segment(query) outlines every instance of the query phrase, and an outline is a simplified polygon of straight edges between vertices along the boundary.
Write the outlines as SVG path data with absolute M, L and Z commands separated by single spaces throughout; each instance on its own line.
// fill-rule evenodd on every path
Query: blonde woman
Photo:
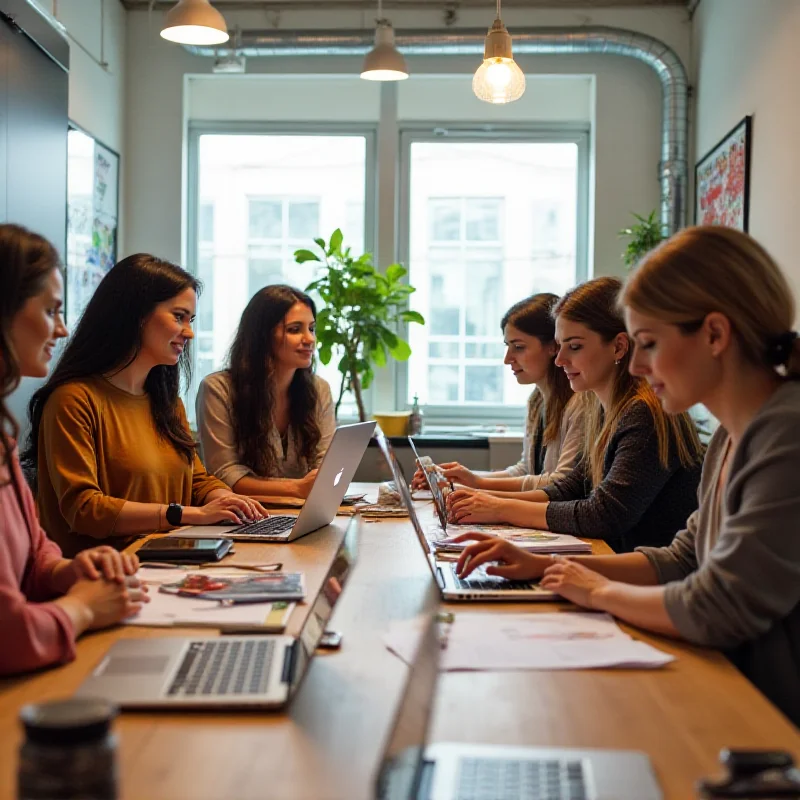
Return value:
M 521 461 L 505 470 L 489 473 L 476 473 L 456 462 L 440 464 L 443 475 L 448 479 L 472 488 L 501 491 L 520 491 L 540 488 L 570 473 L 581 454 L 583 442 L 583 427 L 579 404 L 563 371 L 555 365 L 554 360 L 558 349 L 555 340 L 555 325 L 552 312 L 559 299 L 556 294 L 538 293 L 517 303 L 507 311 L 501 322 L 506 348 L 504 363 L 509 365 L 519 385 L 536 385 L 528 403 L 528 411 Z M 413 488 L 425 488 L 425 478 L 419 469 L 414 477 Z
M 563 369 L 574 391 L 582 394 L 586 443 L 584 456 L 572 473 L 541 490 L 499 496 L 458 490 L 448 497 L 452 521 L 460 523 L 498 522 L 603 539 L 616 551 L 628 551 L 639 545 L 667 545 L 697 506 L 696 490 L 699 480 L 702 450 L 693 421 L 685 413 L 668 418 L 647 382 L 628 373 L 632 347 L 616 304 L 622 282 L 613 278 L 600 278 L 584 283 L 567 293 L 555 308 L 558 354 L 554 363 Z
M 584 607 L 605 611 L 642 628 L 725 651 L 746 676 L 796 724 L 800 726 L 800 536 L 800 494 L 798 490 L 800 460 L 800 345 L 792 328 L 796 311 L 788 282 L 768 253 L 748 235 L 718 226 L 683 230 L 651 254 L 629 280 L 621 299 L 636 351 L 631 370 L 647 379 L 668 413 L 679 413 L 700 402 L 720 421 L 706 456 L 699 494 L 700 506 L 668 548 L 643 548 L 625 555 L 561 559 L 531 555 L 489 536 L 466 548 L 458 567 L 465 576 L 484 561 L 500 562 L 490 573 L 522 579 L 543 577 L 542 584 Z

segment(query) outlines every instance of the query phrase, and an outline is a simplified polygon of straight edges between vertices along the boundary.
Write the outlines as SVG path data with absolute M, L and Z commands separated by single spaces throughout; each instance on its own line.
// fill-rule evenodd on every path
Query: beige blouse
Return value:
M 289 435 L 285 453 L 278 430 L 274 426 L 270 433 L 270 444 L 276 456 L 277 471 L 273 475 L 259 476 L 248 466 L 243 464 L 236 444 L 232 419 L 232 387 L 227 371 L 219 371 L 204 378 L 200 385 L 196 401 L 196 409 L 198 429 L 203 451 L 203 459 L 208 471 L 232 488 L 244 476 L 300 479 L 320 464 L 333 436 L 336 427 L 331 391 L 327 382 L 319 376 L 315 376 L 318 398 L 316 413 L 321 435 L 313 463 L 306 463 L 300 456 L 294 437 Z M 265 409 L 263 413 L 268 414 L 270 409 Z
M 582 453 L 584 436 L 583 417 L 578 395 L 574 395 L 567 404 L 556 440 L 546 446 L 542 473 L 536 475 L 533 460 L 537 421 L 528 416 L 523 442 L 523 451 L 521 460 L 517 464 L 505 469 L 504 474 L 510 477 L 524 477 L 521 489 L 524 491 L 542 488 L 564 477 L 573 470 Z

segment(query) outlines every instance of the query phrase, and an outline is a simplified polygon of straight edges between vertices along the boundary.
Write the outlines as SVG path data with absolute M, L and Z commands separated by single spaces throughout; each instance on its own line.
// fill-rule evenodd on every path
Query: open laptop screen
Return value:
M 431 615 L 430 621 L 421 637 L 414 659 L 410 666 L 404 693 L 385 751 L 378 778 L 376 797 L 380 800 L 406 800 L 417 797 L 422 771 L 428 728 L 436 689 L 438 673 L 439 646 L 435 616 Z
M 445 499 L 438 481 L 438 475 L 436 469 L 429 467 L 424 467 L 420 462 L 420 457 L 411 436 L 407 438 L 415 457 L 417 464 L 424 474 L 431 493 L 435 508 L 443 531 L 447 531 L 447 512 Z
M 298 642 L 295 648 L 295 657 L 297 661 L 294 666 L 292 684 L 290 692 L 294 692 L 302 678 L 332 615 L 335 606 L 351 574 L 357 558 L 358 540 L 358 528 L 361 518 L 356 514 L 351 519 L 346 532 L 300 633 Z

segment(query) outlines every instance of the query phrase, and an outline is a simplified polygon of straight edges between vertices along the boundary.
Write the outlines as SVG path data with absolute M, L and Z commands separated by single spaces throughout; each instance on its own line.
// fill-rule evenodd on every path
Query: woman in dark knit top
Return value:
M 458 490 L 449 496 L 451 520 L 458 523 L 497 522 L 603 539 L 617 552 L 628 552 L 638 545 L 667 545 L 695 509 L 703 453 L 694 424 L 687 413 L 667 417 L 648 383 L 628 372 L 632 349 L 617 301 L 622 284 L 618 279 L 603 277 L 584 283 L 566 294 L 555 309 L 557 342 L 561 346 L 555 363 L 563 368 L 575 392 L 581 392 L 585 423 L 585 454 L 571 474 L 542 490 L 510 494 Z
M 510 578 L 529 580 L 544 576 L 541 584 L 582 606 L 607 612 L 639 627 L 724 651 L 746 676 L 796 724 L 800 726 L 800 494 L 797 489 L 800 466 L 800 341 L 792 329 L 796 311 L 788 282 L 768 253 L 745 233 L 714 226 L 685 229 L 650 254 L 629 280 L 623 295 L 628 326 L 637 348 L 631 369 L 651 381 L 667 412 L 675 413 L 701 402 L 720 421 L 703 466 L 699 507 L 669 547 L 644 547 L 630 554 L 559 559 L 526 553 L 501 539 L 478 534 L 461 537 L 483 539 L 465 549 L 459 567 L 463 575 L 485 562 L 502 562 L 486 571 Z

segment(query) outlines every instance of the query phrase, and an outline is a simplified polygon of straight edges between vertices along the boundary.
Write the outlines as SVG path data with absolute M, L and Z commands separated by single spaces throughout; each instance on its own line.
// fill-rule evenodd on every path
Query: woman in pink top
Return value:
M 74 560 L 64 559 L 58 546 L 48 539 L 38 522 L 33 498 L 21 472 L 15 442 L 19 429 L 5 402 L 22 377 L 45 377 L 57 340 L 68 335 L 62 318 L 63 285 L 57 252 L 47 240 L 17 225 L 0 225 L 0 642 L 0 674 L 18 673 L 71 660 L 75 653 L 75 639 L 85 631 L 109 626 L 138 611 L 148 597 L 135 576 L 139 560 L 106 546 L 85 550 Z

